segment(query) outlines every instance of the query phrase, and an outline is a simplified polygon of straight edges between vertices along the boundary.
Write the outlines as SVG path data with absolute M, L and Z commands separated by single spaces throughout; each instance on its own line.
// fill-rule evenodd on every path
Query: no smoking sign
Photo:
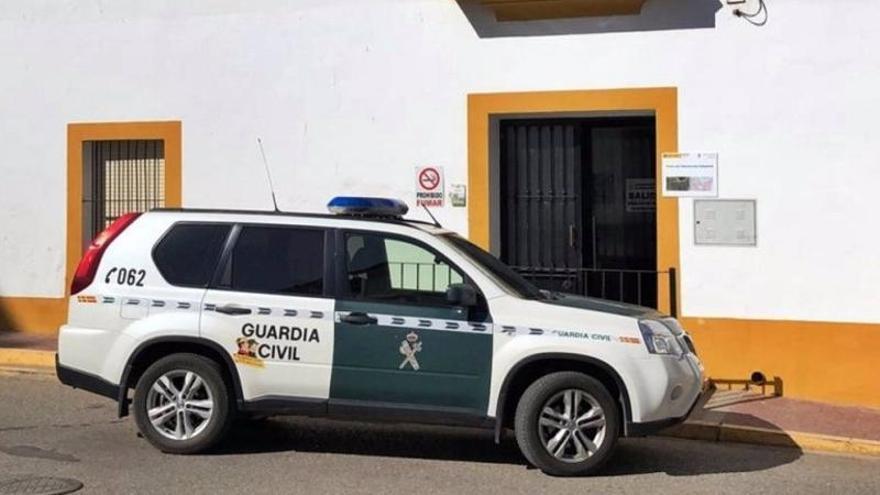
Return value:
M 416 167 L 416 206 L 441 207 L 444 205 L 444 179 L 442 167 L 432 166 Z
M 418 175 L 418 180 L 422 189 L 426 191 L 432 191 L 437 188 L 441 181 L 441 175 L 437 168 L 430 167 L 426 167 L 421 169 Z

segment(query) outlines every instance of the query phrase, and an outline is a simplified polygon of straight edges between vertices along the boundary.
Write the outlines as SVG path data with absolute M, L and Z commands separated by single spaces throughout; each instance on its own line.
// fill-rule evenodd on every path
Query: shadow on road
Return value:
M 231 431 L 229 437 L 214 455 L 229 455 L 290 451 L 352 455 L 379 456 L 519 465 L 529 468 L 512 437 L 507 437 L 500 446 L 493 443 L 492 431 L 410 425 L 370 424 L 303 418 L 274 418 L 262 421 L 238 423 Z M 660 472 L 675 476 L 687 476 L 705 474 L 760 471 L 791 463 L 803 455 L 799 449 L 767 447 L 724 443 L 691 441 L 660 437 L 621 440 L 613 457 L 601 475 L 614 476 Z
M 799 448 L 766 446 L 673 439 L 665 437 L 623 440 L 602 474 L 606 476 L 625 475 L 648 473 L 664 473 L 671 476 L 690 476 L 708 474 L 733 473 L 747 473 L 761 471 L 792 463 L 803 455 Z

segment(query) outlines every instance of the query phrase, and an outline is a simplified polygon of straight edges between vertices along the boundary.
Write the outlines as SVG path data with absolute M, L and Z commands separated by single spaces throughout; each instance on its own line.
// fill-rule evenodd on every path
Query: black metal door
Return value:
M 585 132 L 589 133 L 589 151 L 590 189 L 585 218 L 589 220 L 589 257 L 584 264 L 588 269 L 584 285 L 590 295 L 656 307 L 657 297 L 656 233 L 656 199 L 652 193 L 647 197 L 638 197 L 648 189 L 653 193 L 656 189 L 655 176 L 655 132 L 653 119 L 632 118 L 628 119 L 603 119 L 586 123 Z
M 522 119 L 502 121 L 500 126 L 501 258 L 543 288 L 656 306 L 658 273 L 656 264 L 655 153 L 655 131 L 653 118 L 558 119 Z
M 584 151 L 582 143 L 583 133 L 577 121 L 526 120 L 501 122 L 501 236 L 501 259 L 511 266 L 535 268 L 537 281 L 541 287 L 556 290 L 572 290 L 572 276 L 583 267 L 582 233 L 582 188 Z

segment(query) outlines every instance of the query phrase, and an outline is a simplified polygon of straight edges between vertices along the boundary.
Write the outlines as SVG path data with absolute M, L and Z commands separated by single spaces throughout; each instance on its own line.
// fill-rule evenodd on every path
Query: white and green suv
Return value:
M 525 459 L 549 474 L 576 475 L 594 472 L 609 456 L 619 436 L 643 435 L 684 419 L 702 391 L 702 368 L 689 338 L 675 320 L 645 308 L 538 290 L 495 258 L 456 234 L 431 224 L 404 220 L 405 203 L 374 198 L 337 198 L 330 202 L 331 215 L 176 209 L 124 215 L 94 240 L 78 266 L 71 289 L 68 323 L 60 329 L 57 371 L 61 382 L 118 400 L 120 417 L 133 410 L 140 432 L 156 447 L 170 453 L 199 453 L 217 444 L 236 415 L 297 415 L 363 418 L 494 428 L 497 442 L 504 429 L 512 428 Z

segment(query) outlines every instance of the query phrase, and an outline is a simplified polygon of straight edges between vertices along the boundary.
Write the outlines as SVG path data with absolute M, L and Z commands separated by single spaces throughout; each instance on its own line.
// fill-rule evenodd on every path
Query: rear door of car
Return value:
M 333 349 L 333 301 L 328 283 L 330 270 L 327 251 L 332 242 L 326 229 L 320 227 L 278 224 L 237 224 L 234 229 L 215 279 L 205 296 L 200 327 L 202 336 L 218 342 L 231 354 L 239 372 L 245 400 L 286 401 L 300 399 L 322 405 L 328 397 Z

